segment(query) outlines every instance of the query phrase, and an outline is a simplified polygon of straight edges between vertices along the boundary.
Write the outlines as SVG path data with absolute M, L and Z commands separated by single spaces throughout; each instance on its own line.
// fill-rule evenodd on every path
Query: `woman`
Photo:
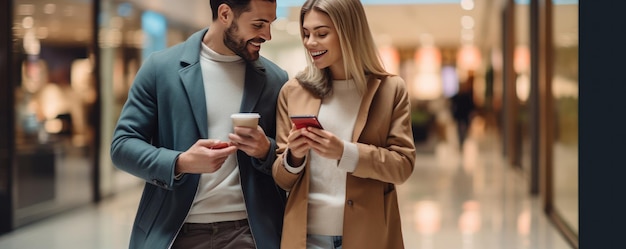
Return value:
M 309 59 L 307 67 L 281 89 L 277 111 L 277 131 L 278 157 L 273 166 L 273 176 L 280 187 L 290 192 L 286 208 L 281 247 L 290 249 L 305 248 L 382 248 L 386 249 L 404 248 L 395 185 L 404 182 L 412 174 L 415 158 L 415 153 L 410 122 L 410 105 L 405 83 L 401 78 L 385 71 L 379 59 L 363 8 L 359 0 L 309 0 L 304 3 L 300 14 L 301 36 Z M 290 120 L 290 115 L 318 115 L 323 129 L 310 127 L 297 130 Z

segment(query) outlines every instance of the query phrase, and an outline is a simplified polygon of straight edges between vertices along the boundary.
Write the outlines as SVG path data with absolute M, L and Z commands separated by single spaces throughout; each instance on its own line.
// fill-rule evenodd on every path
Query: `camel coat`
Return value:
M 415 150 L 410 121 L 410 104 L 405 82 L 399 77 L 391 76 L 383 79 L 370 78 L 358 112 L 352 139 L 357 145 L 359 157 L 355 171 L 347 174 L 346 193 L 343 226 L 343 249 L 389 249 L 404 248 L 395 184 L 400 184 L 407 180 L 414 168 Z M 308 160 L 303 171 L 298 174 L 288 172 L 283 165 L 287 139 L 291 126 L 289 115 L 318 114 L 322 100 L 308 93 L 294 78 L 283 86 L 279 95 L 277 111 L 277 134 L 278 156 L 273 166 L 273 175 L 278 185 L 289 193 L 285 212 L 281 248 L 296 249 L 306 249 L 307 214 L 310 174 Z

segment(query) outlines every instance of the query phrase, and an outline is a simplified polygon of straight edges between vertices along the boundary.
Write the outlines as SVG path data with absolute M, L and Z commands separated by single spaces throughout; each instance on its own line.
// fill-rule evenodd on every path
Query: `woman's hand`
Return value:
M 302 129 L 296 129 L 292 123 L 292 128 L 290 131 L 288 138 L 288 143 L 287 145 L 289 153 L 288 154 L 289 158 L 288 159 L 290 164 L 295 167 L 299 166 L 304 162 L 304 158 L 308 152 L 310 148 L 308 141 L 307 143 L 308 138 L 302 136 Z
M 342 140 L 338 138 L 332 133 L 325 130 L 312 127 L 308 127 L 305 129 L 301 129 L 301 133 L 303 137 L 306 137 L 307 145 L 312 149 L 318 154 L 325 158 L 339 160 L 343 156 L 344 145 Z

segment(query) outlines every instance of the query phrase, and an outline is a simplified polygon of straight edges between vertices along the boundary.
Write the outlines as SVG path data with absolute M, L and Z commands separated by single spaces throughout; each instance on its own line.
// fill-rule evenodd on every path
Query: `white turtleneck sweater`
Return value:
M 221 55 L 202 44 L 200 59 L 204 87 L 206 98 L 209 138 L 218 139 L 228 142 L 228 134 L 233 131 L 230 115 L 239 112 L 243 93 L 245 73 L 245 62 L 240 56 L 233 56 Z M 185 222 L 192 223 L 208 223 L 243 219 L 247 217 L 244 203 L 243 194 L 240 184 L 239 171 L 235 154 L 231 154 L 217 172 L 202 174 L 194 201 Z
M 353 172 L 357 166 L 358 160 L 358 150 L 356 144 L 351 142 L 355 123 L 362 97 L 358 92 L 353 80 L 333 80 L 333 94 L 323 99 L 318 116 L 319 121 L 325 129 L 344 141 L 344 151 L 340 160 L 333 160 L 325 158 L 311 150 L 310 157 L 305 160 L 310 160 L 310 181 L 307 229 L 309 234 L 336 236 L 343 236 L 343 221 L 345 200 L 347 172 Z M 293 168 L 285 161 L 285 166 L 291 173 L 299 173 L 304 167 Z

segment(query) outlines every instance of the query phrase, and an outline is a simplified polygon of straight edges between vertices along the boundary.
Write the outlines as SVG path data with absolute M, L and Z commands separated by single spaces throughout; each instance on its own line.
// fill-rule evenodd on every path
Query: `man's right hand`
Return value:
M 229 143 L 214 139 L 200 139 L 187 150 L 181 154 L 176 162 L 176 167 L 175 174 L 184 173 L 212 173 L 220 169 L 222 165 L 229 156 L 237 151 L 237 147 L 232 145 Z

